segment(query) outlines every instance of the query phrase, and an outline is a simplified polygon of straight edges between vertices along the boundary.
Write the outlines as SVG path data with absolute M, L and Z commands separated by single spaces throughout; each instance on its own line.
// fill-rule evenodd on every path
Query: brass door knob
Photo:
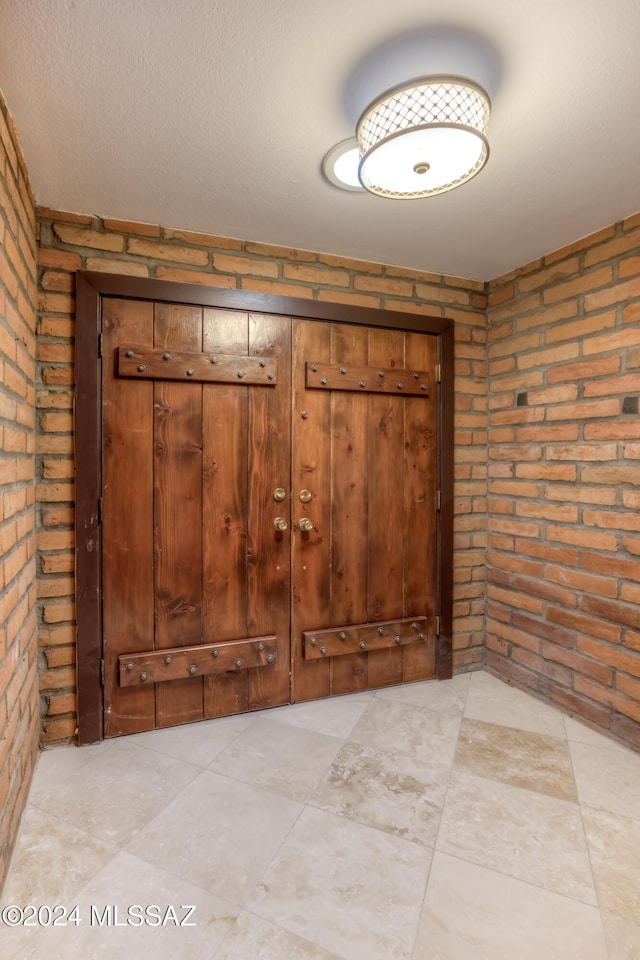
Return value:
M 314 524 L 308 517 L 304 517 L 299 520 L 298 525 L 300 530 L 304 532 L 311 532 L 314 528 Z
M 273 521 L 273 526 L 276 531 L 281 532 L 286 530 L 288 526 L 287 522 L 284 518 L 280 517 L 276 517 Z

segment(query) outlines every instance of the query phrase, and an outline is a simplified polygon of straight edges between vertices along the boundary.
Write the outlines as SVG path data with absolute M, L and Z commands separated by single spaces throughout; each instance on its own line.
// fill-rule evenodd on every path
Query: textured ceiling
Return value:
M 497 276 L 640 209 L 640 56 L 640 2 L 633 0 L 405 0 L 0 0 L 0 86 L 17 128 L 38 203 L 60 209 L 156 223 L 483 280 Z M 415 201 L 395 201 L 335 189 L 321 174 L 322 155 L 337 141 L 353 135 L 356 118 L 372 97 L 392 85 L 416 75 L 440 72 L 468 73 L 488 86 L 493 107 L 489 130 L 491 156 L 480 176 L 446 195 Z

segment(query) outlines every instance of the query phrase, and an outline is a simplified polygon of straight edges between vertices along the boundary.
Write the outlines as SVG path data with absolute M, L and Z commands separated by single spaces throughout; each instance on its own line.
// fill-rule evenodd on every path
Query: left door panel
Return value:
M 104 298 L 102 319 L 103 341 L 102 544 L 105 736 L 115 736 L 289 702 L 290 682 L 290 532 L 277 532 L 272 524 L 277 511 L 290 524 L 290 319 L 166 303 Z M 121 355 L 125 349 L 167 361 L 173 372 L 165 377 L 149 363 L 137 363 L 133 375 L 123 375 Z M 249 383 L 241 358 L 265 358 L 278 373 L 268 381 Z M 272 495 L 277 487 L 285 489 L 286 499 L 276 504 Z M 184 353 L 189 359 L 176 374 L 175 367 Z M 131 674 L 122 674 L 130 661 Z

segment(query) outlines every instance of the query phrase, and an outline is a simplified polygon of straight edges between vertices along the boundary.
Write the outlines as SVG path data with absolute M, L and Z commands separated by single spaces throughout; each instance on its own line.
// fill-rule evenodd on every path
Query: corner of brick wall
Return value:
M 487 667 L 630 744 L 640 744 L 640 214 L 610 227 L 489 284 L 489 514 L 486 661 Z
M 44 712 L 43 739 L 53 741 L 70 738 L 75 733 L 75 682 L 73 488 L 74 287 L 76 271 L 80 269 L 155 278 L 363 306 L 449 317 L 455 321 L 456 404 L 454 670 L 482 665 L 484 613 L 484 554 L 486 530 L 486 299 L 484 284 L 315 253 L 146 224 L 39 209 L 38 289 L 39 293 L 37 406 L 38 416 L 39 586 L 42 648 L 45 665 L 41 678 Z
M 35 504 L 34 499 L 35 441 L 34 411 L 36 266 L 35 205 L 12 122 L 0 94 L 0 890 L 6 875 L 19 823 L 26 802 L 38 747 L 39 723 L 37 661 Z

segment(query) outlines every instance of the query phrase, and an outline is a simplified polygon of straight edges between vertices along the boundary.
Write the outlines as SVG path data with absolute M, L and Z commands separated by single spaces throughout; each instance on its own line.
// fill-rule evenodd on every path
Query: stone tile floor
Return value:
M 142 734 L 81 749 L 59 747 L 41 754 L 2 905 L 61 907 L 52 917 L 46 909 L 30 919 L 36 926 L 0 926 L 0 954 L 4 960 L 113 958 L 119 960 L 544 960 L 640 960 L 640 756 L 483 672 L 438 683 L 421 683 Z M 183 927 L 188 905 L 196 907 Z

